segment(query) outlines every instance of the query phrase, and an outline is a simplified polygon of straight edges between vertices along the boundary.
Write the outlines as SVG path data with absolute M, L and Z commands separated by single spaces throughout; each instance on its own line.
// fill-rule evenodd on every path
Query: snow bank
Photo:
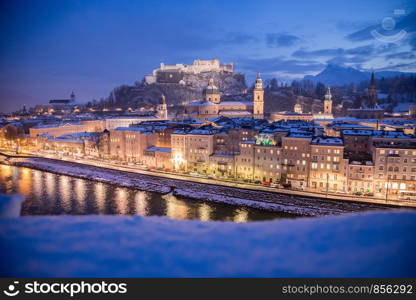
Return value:
M 86 216 L 73 217 L 65 216 L 7 218 L 0 219 L 0 241 L 2 252 L 0 257 L 1 277 L 27 276 L 46 277 L 62 276 L 87 277 L 91 276 L 112 277 L 126 276 L 145 277 L 165 277 L 262 276 L 357 277 L 375 276 L 386 277 L 416 276 L 416 257 L 413 252 L 416 245 L 416 213 L 412 211 L 389 211 L 346 215 L 336 217 L 308 218 L 240 224 L 220 222 L 179 221 L 166 218 L 150 217 Z
M 295 215 L 312 216 L 316 216 L 320 214 L 307 208 L 287 205 L 282 205 L 275 203 L 271 203 L 263 202 L 252 200 L 244 199 L 207 192 L 203 192 L 183 189 L 179 188 L 175 188 L 173 192 L 174 196 L 179 196 L 202 200 L 210 202 L 223 203 L 232 205 L 249 207 L 261 210 L 276 212 L 281 212 L 290 213 Z
M 119 171 L 88 166 L 77 165 L 73 163 L 64 162 L 60 163 L 49 160 L 33 158 L 14 158 L 12 162 L 16 166 L 32 168 L 64 175 L 86 179 L 127 187 L 137 188 L 144 191 L 163 193 L 164 194 L 170 192 L 170 187 L 153 182 L 148 182 L 135 178 L 128 174 Z
M 64 161 L 59 161 L 41 158 L 14 158 L 11 162 L 13 165 L 32 168 L 50 172 L 103 182 L 122 186 L 135 188 L 146 191 L 153 192 L 157 192 L 165 194 L 171 191 L 176 195 L 206 201 L 219 202 L 243 206 L 272 211 L 278 211 L 307 216 L 337 215 L 349 212 L 356 212 L 368 210 L 382 209 L 382 206 L 375 204 L 317 198 L 310 198 L 297 195 L 291 195 L 275 193 L 260 190 L 244 189 L 240 188 L 202 183 L 130 172 L 123 171 Z
M 0 194 L 0 218 L 20 217 L 21 206 L 21 204 L 24 200 L 24 197 L 21 195 L 6 195 Z

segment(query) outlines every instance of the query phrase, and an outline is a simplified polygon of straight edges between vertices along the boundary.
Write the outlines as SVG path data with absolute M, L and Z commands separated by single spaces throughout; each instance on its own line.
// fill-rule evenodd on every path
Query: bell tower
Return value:
M 158 112 L 158 115 L 160 119 L 166 120 L 168 119 L 167 106 L 166 102 L 166 98 L 164 94 L 162 94 L 161 99 L 161 103 L 159 104 L 157 108 Z
M 70 96 L 70 98 L 71 102 L 75 102 L 75 95 L 73 90 Z
M 332 97 L 330 89 L 330 87 L 329 86 L 325 95 L 324 102 L 324 113 L 327 114 L 332 114 Z
M 264 117 L 264 94 L 263 83 L 259 73 L 258 72 L 257 77 L 255 83 L 255 87 L 253 91 L 253 116 L 254 118 L 263 119 Z

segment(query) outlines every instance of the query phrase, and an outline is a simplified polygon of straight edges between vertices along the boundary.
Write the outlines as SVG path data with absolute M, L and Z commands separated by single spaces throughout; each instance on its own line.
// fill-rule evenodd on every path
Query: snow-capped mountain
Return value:
M 304 76 L 304 80 L 309 80 L 315 83 L 320 82 L 324 83 L 326 85 L 342 85 L 352 83 L 358 83 L 370 79 L 371 72 L 362 71 L 349 67 L 332 64 L 328 64 L 326 68 L 317 75 L 308 75 Z M 407 73 L 395 71 L 383 71 L 377 72 L 375 72 L 376 79 L 384 77 L 386 78 L 391 77 L 399 76 L 403 74 L 407 75 L 411 75 L 413 73 Z

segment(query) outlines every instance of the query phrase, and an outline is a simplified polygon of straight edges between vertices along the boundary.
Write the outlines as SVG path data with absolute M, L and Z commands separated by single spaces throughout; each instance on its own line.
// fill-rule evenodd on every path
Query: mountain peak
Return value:
M 320 82 L 329 85 L 333 86 L 342 85 L 353 83 L 358 83 L 362 81 L 369 80 L 371 73 L 366 71 L 361 71 L 352 67 L 331 63 L 329 63 L 319 74 L 315 75 L 308 75 L 304 76 L 304 80 L 309 80 L 315 83 Z M 376 72 L 376 78 L 386 77 L 392 77 L 411 73 L 407 73 L 392 71 L 384 71 L 380 72 Z

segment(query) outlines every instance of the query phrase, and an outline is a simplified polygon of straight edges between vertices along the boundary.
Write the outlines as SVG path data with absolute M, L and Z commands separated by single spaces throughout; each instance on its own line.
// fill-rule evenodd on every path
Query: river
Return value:
M 292 218 L 296 216 L 290 214 L 269 212 L 245 207 L 237 207 L 225 204 L 206 202 L 177 197 L 170 195 L 164 195 L 87 180 L 27 168 L 4 165 L 0 165 L 0 193 L 11 194 L 18 193 L 24 195 L 25 199 L 22 205 L 21 216 L 36 215 L 81 215 L 100 214 L 121 215 L 166 216 L 174 219 L 187 220 L 195 219 L 205 221 L 224 221 L 243 222 L 269 220 L 283 218 Z

